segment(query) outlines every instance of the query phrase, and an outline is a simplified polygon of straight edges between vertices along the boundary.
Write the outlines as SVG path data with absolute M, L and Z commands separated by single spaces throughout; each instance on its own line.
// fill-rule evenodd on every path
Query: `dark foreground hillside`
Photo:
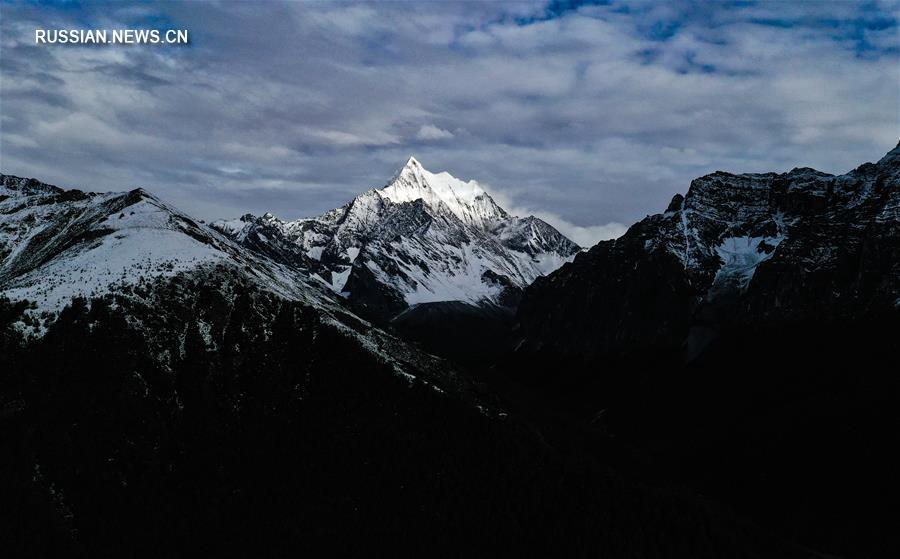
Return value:
M 699 359 L 684 365 L 678 354 L 650 350 L 586 360 L 546 353 L 519 355 L 494 370 L 495 383 L 519 403 L 515 409 L 541 426 L 552 444 L 600 449 L 614 441 L 616 469 L 656 487 L 679 487 L 723 504 L 786 539 L 839 557 L 892 557 L 900 553 L 895 504 L 900 497 L 894 454 L 900 443 L 900 378 L 900 316 L 893 314 L 853 321 L 814 322 L 808 321 L 740 328 L 721 333 Z
M 126 297 L 74 301 L 39 340 L 23 341 L 11 327 L 23 306 L 2 301 L 0 452 L 0 520 L 3 556 L 100 556 L 279 555 L 319 549 L 334 554 L 466 556 L 531 555 L 626 557 L 702 557 L 805 556 L 723 509 L 685 491 L 649 489 L 624 480 L 590 459 L 557 452 L 515 418 L 482 413 L 477 407 L 417 381 L 410 383 L 326 325 L 308 308 L 247 290 L 225 298 L 222 290 L 200 287 L 144 309 Z M 152 336 L 130 325 L 153 324 Z

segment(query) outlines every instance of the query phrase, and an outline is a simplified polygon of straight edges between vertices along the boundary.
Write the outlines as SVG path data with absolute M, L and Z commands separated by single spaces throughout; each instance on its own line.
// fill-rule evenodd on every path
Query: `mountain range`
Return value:
M 443 556 L 525 554 L 625 557 L 759 557 L 894 556 L 900 549 L 891 506 L 900 496 L 890 457 L 899 437 L 900 293 L 900 144 L 884 157 L 837 176 L 802 167 L 783 173 L 713 173 L 697 179 L 662 212 L 648 216 L 619 237 L 584 250 L 539 218 L 510 216 L 478 183 L 427 171 L 412 157 L 391 180 L 318 217 L 284 221 L 270 214 L 204 224 L 142 189 L 112 194 L 66 190 L 32 179 L 0 174 L 0 495 L 10 504 L 0 512 L 0 544 L 12 554 L 117 555 L 143 548 L 147 555 L 179 555 L 194 551 L 282 555 L 327 544 L 338 555 L 378 550 Z

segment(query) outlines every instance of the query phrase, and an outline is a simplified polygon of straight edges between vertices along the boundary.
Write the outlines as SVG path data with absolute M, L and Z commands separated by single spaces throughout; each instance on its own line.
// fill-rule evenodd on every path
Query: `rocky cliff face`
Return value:
M 519 310 L 523 351 L 543 350 L 569 355 L 597 356 L 653 348 L 684 352 L 684 358 L 693 359 L 722 326 L 791 320 L 842 319 L 892 311 L 900 304 L 900 145 L 876 163 L 867 163 L 844 175 L 834 176 L 803 167 L 786 173 L 740 174 L 717 172 L 694 180 L 685 196 L 676 195 L 664 213 L 649 216 L 630 228 L 621 238 L 596 245 L 554 273 L 538 279 L 527 290 Z
M 546 223 L 535 217 L 520 218 L 507 214 L 476 181 L 463 182 L 446 173 L 431 173 L 412 157 L 385 187 L 365 192 L 346 205 L 315 218 L 286 222 L 268 214 L 259 218 L 247 215 L 238 220 L 217 222 L 213 226 L 246 247 L 309 267 L 314 277 L 358 307 L 382 318 L 391 318 L 414 304 L 447 301 L 461 301 L 477 305 L 514 306 L 524 288 L 536 278 L 556 269 L 579 251 L 579 247 Z
M 736 174 L 717 172 L 694 180 L 685 196 L 676 195 L 665 212 L 642 219 L 618 239 L 600 243 L 527 289 L 518 311 L 517 350 L 498 362 L 508 377 L 531 387 L 532 398 L 553 413 L 575 416 L 577 424 L 609 433 L 637 459 L 626 468 L 724 501 L 775 531 L 834 556 L 894 556 L 900 545 L 887 523 L 889 502 L 900 494 L 894 475 L 884 467 L 897 444 L 900 346 L 900 145 L 881 159 L 836 177 L 803 167 L 786 173 Z

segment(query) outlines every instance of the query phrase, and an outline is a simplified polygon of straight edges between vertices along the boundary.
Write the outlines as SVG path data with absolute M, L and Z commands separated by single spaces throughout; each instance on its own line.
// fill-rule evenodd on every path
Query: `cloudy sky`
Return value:
M 686 191 L 692 178 L 713 171 L 786 171 L 804 165 L 839 174 L 878 157 L 896 145 L 900 131 L 900 60 L 897 2 L 703 2 L 519 3 L 383 2 L 378 4 L 182 2 L 150 3 L 0 3 L 0 171 L 85 190 L 123 190 L 140 185 L 205 220 L 268 211 L 285 218 L 308 216 L 344 204 L 358 192 L 382 185 L 413 154 L 427 168 L 481 181 L 509 210 L 540 214 L 583 245 L 618 234 L 626 224 L 663 209 L 674 193 Z M 190 30 L 190 46 L 35 46 L 34 29 L 176 28 Z

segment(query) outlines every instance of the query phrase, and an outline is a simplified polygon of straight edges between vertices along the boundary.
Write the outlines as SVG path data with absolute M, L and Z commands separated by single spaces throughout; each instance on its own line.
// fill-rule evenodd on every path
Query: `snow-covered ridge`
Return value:
M 31 179 L 0 175 L 0 294 L 13 300 L 28 299 L 36 304 L 35 316 L 52 316 L 76 297 L 90 297 L 147 288 L 154 281 L 223 265 L 240 271 L 261 287 L 278 295 L 320 306 L 334 297 L 314 284 L 300 270 L 272 261 L 242 247 L 224 235 L 179 211 L 142 189 L 127 192 L 99 193 L 66 190 Z

